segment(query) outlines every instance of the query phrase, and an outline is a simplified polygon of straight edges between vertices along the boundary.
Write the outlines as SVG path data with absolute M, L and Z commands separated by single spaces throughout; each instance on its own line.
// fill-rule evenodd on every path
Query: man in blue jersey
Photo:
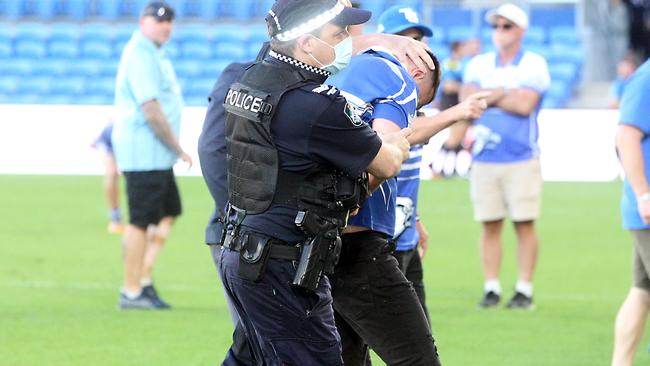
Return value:
M 633 285 L 628 294 L 617 315 L 612 366 L 631 366 L 639 342 L 644 332 L 647 316 L 650 311 L 650 143 L 650 131 L 650 61 L 646 61 L 629 80 L 621 101 L 619 124 L 616 144 L 625 175 L 625 183 L 621 201 L 621 210 L 624 228 L 631 231 L 634 241 L 634 252 Z
M 504 218 L 510 218 L 514 225 L 518 242 L 518 278 L 514 295 L 507 304 L 507 308 L 533 309 L 533 276 L 537 260 L 539 245 L 534 223 L 539 216 L 542 182 L 537 141 L 538 134 L 537 117 L 542 97 L 551 83 L 546 61 L 539 55 L 522 49 L 522 43 L 528 23 L 528 16 L 521 8 L 512 4 L 505 4 L 486 13 L 486 20 L 494 28 L 493 39 L 496 51 L 478 55 L 469 62 L 464 75 L 461 99 L 479 90 L 489 90 L 492 94 L 488 100 L 489 107 L 480 119 L 475 122 L 476 141 L 473 146 L 473 163 L 470 175 L 471 191 L 475 219 L 482 223 L 481 250 L 485 280 L 484 295 L 479 305 L 485 308 L 494 307 L 500 302 L 501 292 L 499 277 L 502 256 L 501 237 Z
M 400 271 L 388 240 L 394 234 L 397 190 L 397 180 L 393 178 L 385 181 L 371 180 L 371 189 L 376 188 L 357 215 L 349 219 L 347 231 L 342 237 L 342 250 L 338 266 L 331 278 L 334 307 L 337 313 L 337 326 L 343 342 L 343 360 L 346 365 L 364 365 L 367 359 L 367 343 L 388 365 L 439 365 L 437 352 L 425 314 L 411 284 Z M 370 124 L 379 134 L 389 134 L 410 126 L 418 107 L 430 103 L 435 93 L 434 81 L 440 70 L 414 70 L 411 75 L 393 55 L 381 49 L 371 49 L 353 58 L 349 66 L 329 82 L 338 87 L 363 121 Z

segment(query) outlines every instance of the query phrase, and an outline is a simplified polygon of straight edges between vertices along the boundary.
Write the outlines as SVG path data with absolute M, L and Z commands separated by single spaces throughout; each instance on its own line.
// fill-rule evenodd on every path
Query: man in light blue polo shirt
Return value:
M 514 295 L 508 304 L 508 308 L 533 309 L 533 276 L 537 260 L 539 243 L 534 224 L 539 215 L 542 183 L 537 142 L 538 133 L 537 116 L 543 95 L 549 86 L 550 78 L 546 61 L 539 55 L 522 49 L 522 41 L 528 25 L 528 16 L 521 8 L 512 4 L 505 4 L 486 13 L 486 21 L 494 28 L 493 39 L 496 51 L 475 56 L 467 65 L 460 94 L 462 99 L 479 90 L 488 90 L 492 92 L 488 102 L 489 107 L 480 119 L 475 121 L 476 140 L 473 146 L 473 163 L 470 175 L 471 191 L 475 219 L 482 223 L 481 250 L 485 280 L 484 296 L 479 305 L 486 308 L 497 306 L 500 300 L 501 290 L 499 275 L 502 255 L 501 236 L 504 219 L 509 218 L 514 224 L 518 242 L 518 278 Z
M 633 285 L 620 309 L 616 320 L 614 348 L 612 366 L 625 366 L 632 365 L 634 354 L 644 332 L 647 316 L 650 311 L 650 140 L 650 80 L 650 61 L 646 61 L 631 77 L 626 87 L 621 101 L 620 120 L 616 142 L 619 155 L 626 177 L 621 201 L 621 210 L 624 228 L 631 231 L 634 241 L 634 252 Z
M 174 10 L 164 2 L 151 2 L 145 8 L 140 19 L 140 26 L 125 47 L 121 58 L 117 76 L 115 101 L 116 117 L 112 138 L 118 167 L 124 173 L 129 207 L 129 222 L 124 235 L 125 248 L 124 259 L 124 284 L 121 292 L 119 304 L 122 309 L 163 309 L 171 307 L 159 297 L 153 286 L 152 275 L 154 264 L 175 219 L 181 212 L 181 203 L 172 168 L 179 157 L 191 166 L 192 160 L 180 146 L 178 139 L 183 103 L 180 88 L 170 61 L 161 47 L 171 35 Z M 147 245 L 147 227 L 156 226 L 149 245 Z

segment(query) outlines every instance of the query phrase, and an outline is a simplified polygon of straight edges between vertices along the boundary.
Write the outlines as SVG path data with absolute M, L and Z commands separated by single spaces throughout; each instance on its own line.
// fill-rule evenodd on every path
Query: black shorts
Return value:
M 124 172 L 125 177 L 129 211 L 129 223 L 138 227 L 145 228 L 151 224 L 158 224 L 163 217 L 178 217 L 182 212 L 180 196 L 172 169 L 160 171 L 148 171 Z

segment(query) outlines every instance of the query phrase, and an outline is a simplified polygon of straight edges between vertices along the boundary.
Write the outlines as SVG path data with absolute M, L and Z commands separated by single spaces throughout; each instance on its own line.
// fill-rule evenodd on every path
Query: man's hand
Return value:
M 474 120 L 480 118 L 483 113 L 488 106 L 487 100 L 493 93 L 489 91 L 483 91 L 472 94 L 463 101 L 456 106 L 457 121 L 464 120 Z
M 182 161 L 188 164 L 188 171 L 193 165 L 193 161 L 191 157 L 186 153 L 183 150 L 179 156 L 179 157 Z
M 639 214 L 646 225 L 650 224 L 650 201 L 646 200 L 642 201 L 638 201 L 638 208 Z
M 402 161 L 409 159 L 409 154 L 410 144 L 407 139 L 412 132 L 412 128 L 405 128 L 396 132 L 387 134 L 379 135 L 384 143 L 388 143 L 397 147 L 402 151 L 403 157 Z
M 420 220 L 416 220 L 416 229 L 419 235 L 418 248 L 418 252 L 420 256 L 420 258 L 423 258 L 428 250 L 428 233 L 426 229 Z

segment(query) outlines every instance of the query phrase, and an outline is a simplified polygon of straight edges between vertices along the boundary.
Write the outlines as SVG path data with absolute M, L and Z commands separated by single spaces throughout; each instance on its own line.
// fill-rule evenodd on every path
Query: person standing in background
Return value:
M 181 213 L 181 201 L 172 168 L 179 158 L 191 166 L 193 160 L 180 146 L 178 139 L 183 102 L 180 88 L 169 58 L 160 47 L 170 39 L 175 12 L 167 3 L 156 1 L 148 4 L 142 12 L 137 30 L 124 48 L 117 73 L 115 104 L 117 116 L 112 136 L 118 166 L 125 176 L 129 213 L 129 223 L 125 230 L 124 282 L 119 301 L 120 309 L 165 309 L 171 307 L 159 297 L 153 285 L 152 275 L 154 265 L 175 220 Z M 151 225 L 157 225 L 151 245 L 147 245 L 147 228 Z
M 91 146 L 94 148 L 100 150 L 103 156 L 104 173 L 103 188 L 109 209 L 109 223 L 107 229 L 108 234 L 122 234 L 124 230 L 119 202 L 119 172 L 115 158 L 111 138 L 113 127 L 113 123 L 111 120 L 102 130 L 100 134 Z

